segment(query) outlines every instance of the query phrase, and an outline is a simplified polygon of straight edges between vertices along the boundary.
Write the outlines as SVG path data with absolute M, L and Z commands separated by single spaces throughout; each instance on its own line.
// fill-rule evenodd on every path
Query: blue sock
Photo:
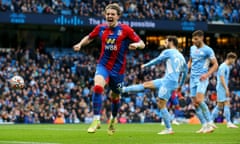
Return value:
M 201 108 L 198 106 L 196 109 L 196 114 L 200 121 L 202 125 L 206 123 L 206 121 L 203 115 Z
M 120 105 L 120 100 L 119 99 L 117 100 L 112 101 L 112 106 L 111 104 L 112 111 L 112 115 L 114 119 L 117 115 Z
M 162 116 L 163 121 L 164 120 L 165 126 L 168 130 L 169 129 L 171 128 L 171 124 L 170 120 L 171 122 L 170 118 L 171 120 L 170 115 L 167 109 L 168 108 L 162 108 L 164 109 L 160 109 L 160 112 Z
M 200 103 L 199 106 L 201 108 L 203 115 L 207 122 L 211 122 L 211 115 L 207 105 L 204 101 Z
M 219 107 L 217 106 L 216 105 L 214 109 L 213 109 L 211 117 L 212 117 L 212 121 L 215 121 L 216 117 L 217 118 L 219 110 Z
M 224 109 L 224 115 L 227 121 L 227 122 L 231 122 L 231 115 L 229 106 L 226 106 L 225 104 Z
M 144 89 L 144 88 L 143 84 L 136 84 L 138 85 L 127 86 L 129 87 L 124 87 L 124 92 L 137 92 L 145 90 Z
M 100 115 L 101 107 L 102 107 L 102 103 L 101 94 L 93 93 L 93 109 L 94 115 Z
M 100 113 L 102 105 L 102 96 L 103 88 L 100 86 L 95 86 L 94 89 L 93 95 L 92 100 L 93 98 L 92 102 L 93 100 L 93 109 L 94 115 L 100 115 Z

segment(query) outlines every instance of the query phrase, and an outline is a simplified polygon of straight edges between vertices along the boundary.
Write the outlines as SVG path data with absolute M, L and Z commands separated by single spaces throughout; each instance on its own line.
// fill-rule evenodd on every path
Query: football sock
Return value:
M 224 115 L 227 121 L 227 122 L 231 122 L 231 115 L 229 106 L 226 106 L 225 104 L 224 109 Z
M 212 117 L 212 121 L 213 121 L 217 118 L 219 110 L 219 107 L 217 106 L 216 105 L 214 109 L 213 109 L 211 117 Z
M 211 122 L 211 115 L 207 105 L 205 102 L 201 102 L 199 105 L 200 109 L 201 108 L 203 115 L 207 122 Z
M 116 117 L 120 106 L 120 101 L 118 97 L 117 99 L 113 100 L 112 101 L 112 106 L 111 104 L 112 112 L 112 117 L 115 118 Z
M 196 109 L 196 114 L 200 121 L 202 125 L 206 123 L 206 121 L 203 115 L 203 113 L 200 107 L 198 106 Z
M 100 115 L 100 113 L 102 105 L 102 96 L 103 88 L 102 87 L 97 85 L 97 86 L 94 87 L 93 98 L 93 109 L 94 115 Z
M 136 84 L 138 85 L 127 86 L 129 87 L 124 87 L 124 92 L 137 92 L 145 90 L 144 89 L 144 88 L 143 84 Z
M 168 108 L 162 108 L 164 109 L 160 109 L 160 112 L 162 116 L 162 118 L 165 124 L 165 126 L 167 129 L 171 129 L 171 124 L 170 120 L 171 122 L 170 118 L 171 120 L 170 115 L 167 109 Z

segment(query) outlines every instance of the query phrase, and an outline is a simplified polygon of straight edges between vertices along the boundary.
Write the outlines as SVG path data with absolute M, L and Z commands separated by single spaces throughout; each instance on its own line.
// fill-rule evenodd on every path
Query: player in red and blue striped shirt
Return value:
M 115 130 L 114 127 L 114 122 L 116 118 L 119 107 L 120 97 L 120 89 L 122 85 L 124 78 L 124 73 L 126 65 L 126 57 L 128 50 L 142 49 L 146 46 L 140 38 L 134 31 L 132 28 L 125 24 L 120 24 L 118 21 L 121 15 L 121 11 L 120 7 L 116 4 L 109 4 L 105 9 L 105 13 L 106 23 L 97 25 L 90 34 L 86 36 L 77 44 L 73 46 L 74 50 L 79 51 L 81 47 L 90 43 L 94 38 L 99 37 L 101 38 L 101 53 L 98 62 L 95 74 L 94 83 L 93 101 L 94 119 L 88 130 L 89 133 L 94 133 L 100 125 L 100 114 L 102 103 L 102 99 L 101 99 L 105 84 L 109 84 L 111 90 L 112 110 L 112 115 L 109 123 L 108 132 L 109 134 L 113 134 Z

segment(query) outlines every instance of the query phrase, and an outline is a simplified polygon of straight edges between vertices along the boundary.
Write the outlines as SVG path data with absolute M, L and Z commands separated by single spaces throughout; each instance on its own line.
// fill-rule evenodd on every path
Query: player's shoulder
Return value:
M 180 52 L 176 49 L 170 48 L 165 50 L 167 51 L 165 52 L 176 54 L 178 54 Z
M 194 45 L 193 44 L 190 48 L 190 50 L 193 50 L 198 48 Z
M 193 45 L 189 48 L 198 48 L 194 45 Z
M 107 23 L 103 23 L 96 25 L 96 28 L 106 28 L 108 26 Z
M 205 44 L 203 48 L 208 51 L 212 51 L 213 49 L 209 46 Z
M 177 53 L 178 52 L 174 49 L 173 49 L 167 48 L 169 49 L 164 49 L 162 52 L 162 54 L 170 56 L 176 55 Z
M 132 29 L 129 25 L 122 23 L 119 24 L 119 25 L 123 30 L 127 30 Z
M 223 68 L 224 67 L 224 63 L 222 63 L 219 65 L 219 69 Z
M 170 49 L 163 49 L 162 53 L 171 53 L 173 51 Z
M 222 62 L 220 66 L 225 67 L 223 68 L 228 68 L 228 66 L 224 61 L 223 64 Z
M 229 68 L 228 67 L 226 64 L 226 62 L 225 64 L 224 62 L 220 64 L 219 68 L 220 70 L 225 69 Z

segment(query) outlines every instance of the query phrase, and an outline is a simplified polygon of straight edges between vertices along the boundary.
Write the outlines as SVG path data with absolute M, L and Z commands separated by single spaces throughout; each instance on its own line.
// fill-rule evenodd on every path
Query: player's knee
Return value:
M 224 102 L 224 106 L 230 106 L 230 102 L 229 101 L 225 101 L 227 102 Z
M 99 94 L 103 93 L 103 89 L 104 90 L 102 86 L 98 85 L 95 85 L 94 87 L 94 91 L 95 93 L 99 93 Z
M 225 105 L 225 103 L 223 102 L 218 102 L 217 105 L 219 109 L 223 109 Z
M 120 101 L 120 95 L 113 92 L 112 93 L 111 98 L 111 102 L 114 103 L 119 103 Z
M 193 104 L 195 108 L 199 107 L 199 103 L 195 103 Z
M 196 107 L 198 107 L 200 103 L 196 100 L 193 100 L 193 103 L 194 107 L 198 108 Z
M 158 107 L 161 109 L 165 108 L 166 106 L 166 101 L 164 99 L 160 99 L 158 103 Z

